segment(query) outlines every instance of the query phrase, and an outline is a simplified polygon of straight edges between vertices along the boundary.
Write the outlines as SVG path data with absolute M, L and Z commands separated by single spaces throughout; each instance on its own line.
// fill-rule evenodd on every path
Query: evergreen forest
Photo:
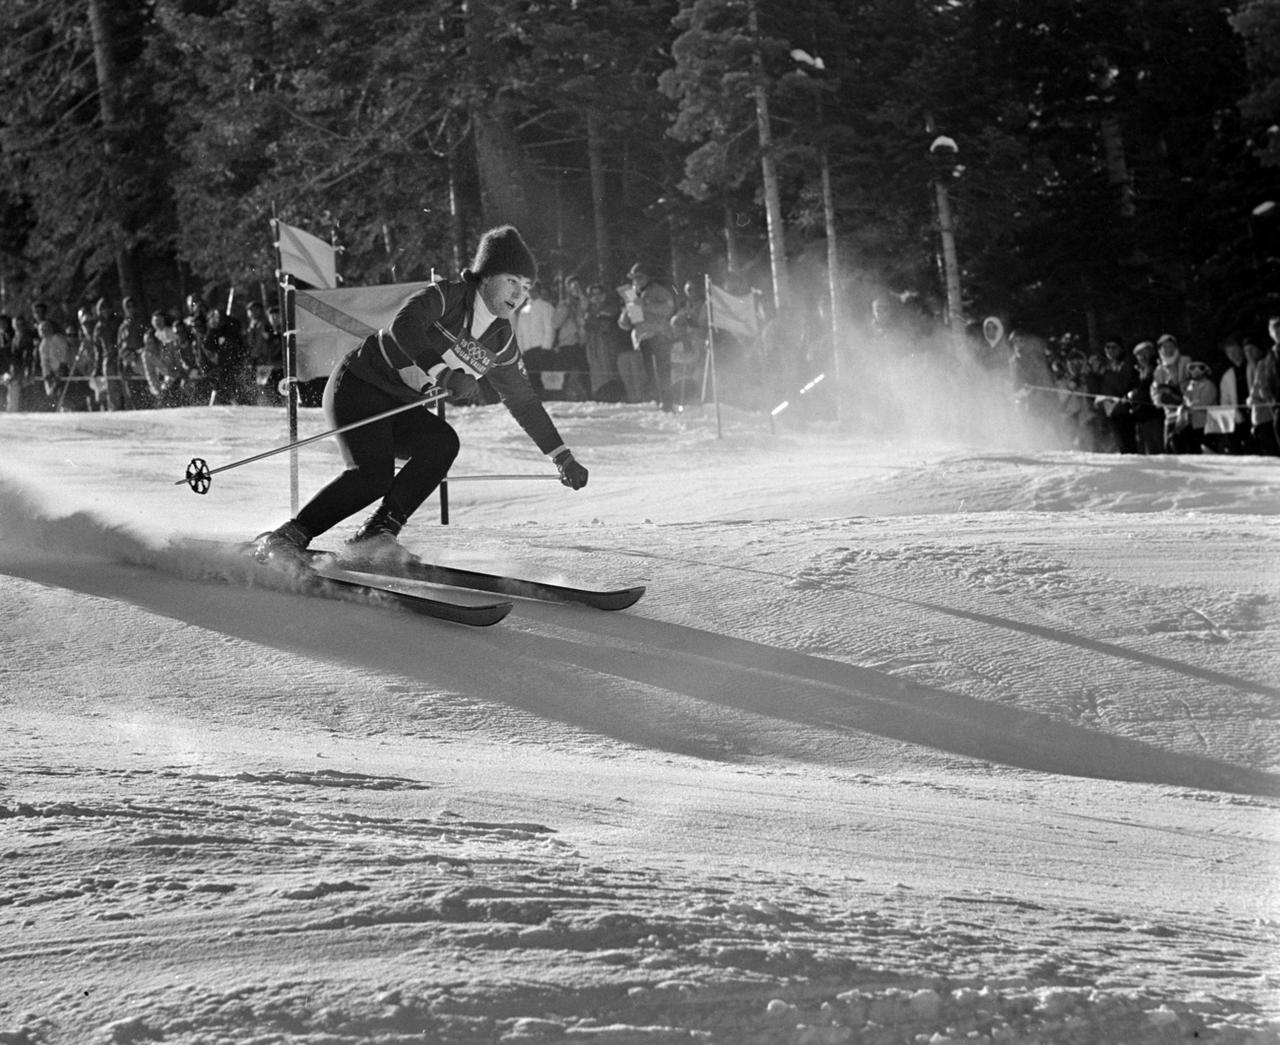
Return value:
M 728 287 L 756 286 L 776 307 L 820 307 L 835 258 L 837 298 L 856 321 L 886 291 L 954 324 L 1000 315 L 1008 323 L 1096 346 L 1110 334 L 1131 341 L 1169 330 L 1199 346 L 1236 331 L 1260 332 L 1280 302 L 1280 2 L 1276 0 L 5 0 L 0 6 L 0 286 L 5 312 L 39 298 L 73 311 L 81 302 L 130 294 L 155 307 L 197 295 L 274 293 L 273 216 L 339 245 L 347 286 L 456 275 L 485 227 L 512 221 L 525 233 L 548 279 L 573 275 L 617 283 L 633 261 L 644 260 L 677 286 L 706 274 Z

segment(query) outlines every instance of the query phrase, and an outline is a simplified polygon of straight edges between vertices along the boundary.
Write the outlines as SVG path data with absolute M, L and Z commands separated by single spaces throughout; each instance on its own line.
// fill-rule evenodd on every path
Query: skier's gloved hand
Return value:
M 574 490 L 579 490 L 587 484 L 588 478 L 588 470 L 575 459 L 571 451 L 565 449 L 556 455 L 553 460 L 560 474 L 560 480 L 562 484 Z
M 452 368 L 447 368 L 436 377 L 436 385 L 447 392 L 447 402 L 458 404 L 475 401 L 478 397 L 478 383 L 475 377 L 463 370 Z

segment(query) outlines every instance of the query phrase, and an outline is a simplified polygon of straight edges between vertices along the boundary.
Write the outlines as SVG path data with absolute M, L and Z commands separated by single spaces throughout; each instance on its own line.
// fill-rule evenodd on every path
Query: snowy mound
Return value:
M 181 482 L 192 456 L 218 468 L 286 441 L 281 412 L 238 407 L 105 415 L 0 415 L 0 548 L 4 870 L 0 877 L 0 1043 L 291 1042 L 330 1045 L 424 1042 L 1009 1043 L 1277 1042 L 1280 584 L 1275 463 L 1258 459 L 1125 458 L 997 445 L 1007 418 L 926 445 L 885 438 L 872 423 L 852 432 L 703 410 L 671 416 L 638 407 L 553 404 L 560 431 L 592 472 L 587 489 L 570 493 L 500 408 L 454 412 L 463 443 L 445 527 L 434 499 L 413 520 L 404 541 L 426 559 L 547 579 L 647 584 L 646 598 L 622 614 L 523 600 L 500 626 L 476 630 L 368 606 L 305 598 L 233 547 L 290 516 L 288 454 L 218 474 L 204 497 Z M 325 441 L 298 453 L 303 498 L 341 467 Z M 302 436 L 324 427 L 318 413 L 304 410 Z

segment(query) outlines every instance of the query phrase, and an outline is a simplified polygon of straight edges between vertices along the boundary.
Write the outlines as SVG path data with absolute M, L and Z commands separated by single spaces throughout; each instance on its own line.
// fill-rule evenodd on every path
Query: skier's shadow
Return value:
M 638 617 L 594 614 L 587 620 L 574 608 L 538 606 L 524 610 L 539 619 L 583 627 L 587 634 L 582 640 L 527 633 L 505 636 L 504 644 L 538 661 L 557 660 L 633 682 L 753 716 L 766 716 L 826 731 L 859 732 L 970 757 L 1043 772 L 1280 797 L 1280 775 L 1235 766 L 1213 758 L 1179 753 L 1035 712 L 973 698 L 878 671 L 697 628 Z M 759 752 L 760 739 L 770 734 L 756 725 L 737 726 L 719 716 L 699 729 L 673 716 L 663 730 L 649 707 L 622 706 L 605 699 L 606 709 L 577 707 L 572 724 L 599 729 L 622 740 L 710 757 L 723 757 L 739 746 Z M 916 600 L 895 599 L 913 605 L 1078 646 L 1254 693 L 1280 695 L 1277 688 L 1050 628 Z M 806 747 L 780 752 L 796 758 L 823 757 Z M 559 717 L 564 708 L 528 706 L 528 710 Z M 740 746 L 731 737 L 739 730 L 744 734 Z
M 137 605 L 162 615 L 247 641 L 420 682 L 434 693 L 505 704 L 552 721 L 638 745 L 709 759 L 731 760 L 746 752 L 820 761 L 839 760 L 840 752 L 818 742 L 863 734 L 1038 771 L 1270 796 L 1280 795 L 1280 776 L 1203 757 L 1177 753 L 1033 712 L 972 698 L 870 669 L 630 613 L 609 614 L 578 607 L 522 603 L 508 623 L 492 629 L 472 629 L 359 607 L 222 584 L 178 582 L 162 571 L 105 563 L 86 569 L 77 561 L 46 555 L 2 564 L 7 574 Z M 1275 697 L 1271 687 L 1038 625 L 907 599 L 897 601 L 1082 647 L 1246 691 Z M 801 730 L 769 730 L 769 719 L 795 723 Z

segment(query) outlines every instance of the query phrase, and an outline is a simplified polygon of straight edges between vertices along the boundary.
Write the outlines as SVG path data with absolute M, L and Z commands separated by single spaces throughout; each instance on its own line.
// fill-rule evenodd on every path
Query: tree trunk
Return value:
M 458 151 L 460 144 L 451 120 L 446 145 L 446 156 L 449 203 L 449 237 L 452 267 L 451 277 L 458 275 L 469 262 L 465 235 L 465 223 L 463 219 L 458 167 Z
M 109 218 L 118 241 L 116 253 L 118 283 L 122 297 L 133 297 L 146 308 L 141 293 L 141 283 L 132 246 L 128 204 L 121 196 L 123 179 L 121 151 L 119 147 L 121 102 L 121 88 L 119 70 L 115 58 L 114 30 L 105 0 L 89 0 L 88 9 L 105 142 L 104 168 L 107 175 Z
M 736 216 L 732 201 L 726 199 L 723 204 L 724 210 L 724 228 L 727 268 L 729 275 L 733 275 L 740 271 L 741 265 L 741 257 L 736 228 Z
M 767 93 L 765 87 L 763 63 L 757 42 L 753 51 L 753 67 L 755 75 L 754 91 L 761 156 L 762 183 L 764 192 L 775 310 L 781 310 L 790 299 L 789 281 L 780 195 L 773 150 L 772 134 Z M 748 28 L 753 42 L 758 40 L 759 30 L 756 0 L 748 0 Z
M 1100 120 L 1100 129 L 1104 150 L 1105 163 L 1109 182 L 1116 191 L 1121 216 L 1127 219 L 1135 216 L 1135 194 L 1128 170 L 1123 135 L 1118 118 L 1113 115 L 1107 115 Z
M 949 195 L 945 184 L 940 175 L 934 181 L 946 293 L 948 326 L 957 338 L 963 331 L 963 309 L 958 261 Z
M 509 222 L 523 228 L 529 217 L 523 157 L 519 148 L 510 113 L 495 85 L 503 74 L 493 42 L 496 35 L 497 23 L 492 7 L 492 0 L 465 0 L 466 36 L 469 59 L 469 73 L 473 81 L 469 113 L 473 131 L 480 188 L 482 219 L 486 227 Z
M 587 115 L 587 145 L 590 179 L 595 242 L 597 280 L 604 282 L 612 257 L 606 207 L 605 147 L 600 128 L 600 117 L 596 111 L 590 110 Z

